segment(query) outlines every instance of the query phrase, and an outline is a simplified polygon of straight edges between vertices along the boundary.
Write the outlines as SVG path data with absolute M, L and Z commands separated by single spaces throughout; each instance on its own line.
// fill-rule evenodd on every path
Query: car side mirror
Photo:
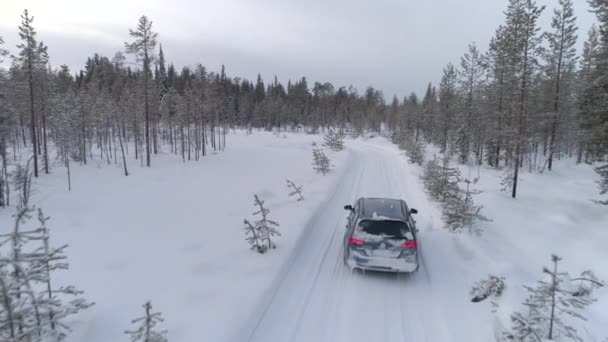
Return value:
M 353 209 L 352 205 L 345 205 L 344 208 L 346 210 L 353 211 L 354 213 L 354 207 Z
M 410 213 L 413 214 L 417 214 L 418 212 L 418 210 L 414 208 L 412 208 L 411 210 L 410 208 Z

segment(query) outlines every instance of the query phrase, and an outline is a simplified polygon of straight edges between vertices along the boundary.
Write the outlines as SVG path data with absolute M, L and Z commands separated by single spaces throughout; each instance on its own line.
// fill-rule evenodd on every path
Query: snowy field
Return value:
M 34 202 L 52 217 L 49 224 L 55 244 L 69 243 L 70 270 L 57 276 L 57 282 L 75 284 L 97 305 L 80 315 L 67 342 L 102 342 L 126 340 L 131 319 L 141 315 L 141 305 L 150 298 L 155 310 L 162 311 L 170 341 L 332 341 L 491 341 L 512 310 L 518 310 L 525 295 L 522 285 L 534 285 L 553 252 L 564 257 L 563 267 L 573 273 L 592 268 L 602 280 L 608 280 L 608 211 L 590 201 L 596 197 L 596 176 L 589 166 L 574 166 L 568 161 L 560 161 L 550 175 L 524 175 L 519 198 L 513 201 L 507 193 L 499 192 L 501 172 L 482 168 L 478 188 L 485 192 L 477 197 L 492 222 L 482 223 L 483 235 L 452 234 L 443 229 L 439 205 L 429 200 L 419 179 L 421 168 L 406 162 L 402 152 L 382 138 L 348 140 L 345 151 L 331 154 L 335 170 L 326 176 L 316 174 L 311 167 L 311 143 L 323 141 L 320 136 L 259 133 L 251 135 L 229 134 L 227 150 L 188 164 L 169 154 L 154 159 L 151 170 L 131 165 L 132 176 L 123 177 L 119 168 L 102 163 L 73 168 L 73 191 L 68 193 L 62 168 L 38 180 Z M 420 272 L 410 275 L 352 273 L 342 265 L 342 242 L 346 215 L 342 207 L 362 196 L 401 197 L 420 212 L 417 217 L 423 262 Z M 244 240 L 242 220 L 251 217 L 254 193 L 266 201 L 272 218 L 281 223 L 278 248 L 263 256 L 251 251 Z M 508 289 L 500 300 L 498 314 L 493 316 L 489 302 L 471 304 L 468 292 L 473 284 L 490 273 L 506 276 Z M 598 290 L 598 302 L 592 305 L 580 335 L 590 342 L 608 337 L 608 289 Z M 287 196 L 286 177 L 305 187 L 303 203 Z M 4 228 L 12 225 L 9 210 L 0 211 L 0 223 Z

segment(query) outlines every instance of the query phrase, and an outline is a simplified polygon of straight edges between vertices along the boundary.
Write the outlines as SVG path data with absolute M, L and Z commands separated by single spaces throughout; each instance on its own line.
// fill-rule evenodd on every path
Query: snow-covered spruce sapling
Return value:
M 22 309 L 12 311 L 10 320 L 15 327 L 0 330 L 11 331 L 17 331 L 19 336 L 34 340 L 43 339 L 62 340 L 70 329 L 67 325 L 62 322 L 63 318 L 77 313 L 82 309 L 89 308 L 92 304 L 79 297 L 82 293 L 73 286 L 67 286 L 57 289 L 52 287 L 51 278 L 52 271 L 69 268 L 63 252 L 67 246 L 52 248 L 49 243 L 50 237 L 46 224 L 48 219 L 39 209 L 38 216 L 40 227 L 34 230 L 25 231 L 20 228 L 31 216 L 32 208 L 21 208 L 15 216 L 15 227 L 12 233 L 0 235 L 0 247 L 10 245 L 10 252 L 7 257 L 0 258 L 1 268 L 11 270 L 7 273 L 3 270 L 3 286 L 11 291 L 4 291 L 3 307 L 10 306 L 10 303 L 21 303 L 17 307 Z M 66 303 L 62 299 L 68 295 L 75 298 Z M 33 244 L 42 242 L 42 246 L 34 248 Z
M 460 173 L 458 169 L 440 165 L 440 159 L 435 156 L 432 160 L 428 162 L 424 170 L 423 179 L 423 183 L 427 191 L 431 196 L 433 198 L 441 202 L 445 202 L 449 197 L 456 196 L 459 192 L 458 183 L 460 180 Z
M 279 236 L 281 235 L 277 228 L 280 227 L 278 223 L 268 218 L 270 210 L 264 207 L 264 201 L 260 199 L 257 195 L 254 195 L 254 205 L 258 207 L 258 211 L 254 212 L 253 215 L 259 215 L 260 219 L 255 222 L 255 226 L 258 233 L 258 236 L 267 249 L 276 248 L 276 246 L 270 237 L 275 236 Z
M 410 163 L 416 163 L 422 166 L 424 159 L 425 146 L 421 140 L 416 140 L 411 132 L 405 130 L 401 130 L 396 138 L 398 142 L 400 148 L 406 151 L 408 159 Z
M 289 194 L 288 195 L 289 197 L 296 196 L 297 194 L 298 198 L 297 201 L 301 201 L 305 199 L 304 198 L 302 194 L 302 190 L 303 186 L 298 186 L 292 181 L 288 179 L 285 181 L 287 182 L 287 186 L 290 190 Z
M 532 341 L 539 342 L 547 340 L 553 340 L 559 337 L 564 337 L 571 340 L 583 342 L 582 338 L 578 335 L 577 330 L 566 320 L 573 319 L 585 320 L 582 311 L 589 305 L 595 301 L 591 291 L 580 291 L 580 287 L 572 287 L 572 281 L 587 281 L 596 285 L 602 285 L 599 281 L 583 276 L 572 280 L 566 272 L 562 272 L 558 269 L 559 263 L 562 259 L 555 255 L 551 255 L 552 265 L 551 269 L 544 267 L 543 272 L 549 279 L 539 281 L 537 287 L 524 286 L 530 296 L 522 303 L 526 308 L 525 312 L 514 312 L 511 316 L 512 327 L 510 331 L 504 333 L 504 337 L 508 340 L 521 341 L 527 342 Z M 585 274 L 589 275 L 588 270 Z
M 13 175 L 13 182 L 14 190 L 18 192 L 19 200 L 18 207 L 24 208 L 29 206 L 29 200 L 31 196 L 32 188 L 31 190 L 32 181 L 31 158 L 29 158 L 25 165 L 17 164 L 16 169 Z
M 40 268 L 43 275 L 40 280 L 44 285 L 44 290 L 40 299 L 41 310 L 46 317 L 50 329 L 47 334 L 58 340 L 63 339 L 70 330 L 69 326 L 61 322 L 65 317 L 76 314 L 81 310 L 87 309 L 95 304 L 80 297 L 84 292 L 79 290 L 74 286 L 64 286 L 57 288 L 52 286 L 51 276 L 53 271 L 70 269 L 64 252 L 68 245 L 64 245 L 58 248 L 54 248 L 50 246 L 50 232 L 45 223 L 51 218 L 45 216 L 42 210 L 38 209 L 38 219 L 40 226 L 41 239 L 44 245 L 37 250 L 40 256 L 34 267 Z M 73 298 L 66 303 L 61 299 L 69 296 Z
M 315 147 L 313 149 L 313 167 L 317 173 L 322 173 L 323 175 L 327 174 L 330 170 L 331 168 L 331 164 L 330 160 L 327 156 L 322 149 Z
M 604 195 L 608 194 L 608 164 L 606 164 L 595 168 L 595 171 L 599 174 L 601 178 L 598 182 L 598 184 L 600 188 L 600 195 Z M 608 205 L 608 199 L 604 199 L 606 200 L 598 200 L 597 203 L 604 205 Z
M 13 301 L 18 303 L 22 303 L 22 309 L 14 311 L 14 317 L 12 330 L 18 331 L 16 334 L 22 337 L 31 333 L 34 326 L 27 323 L 34 321 L 30 319 L 33 307 L 25 296 L 28 295 L 27 288 L 32 274 L 25 272 L 22 264 L 30 261 L 36 256 L 30 253 L 22 252 L 24 246 L 27 242 L 37 239 L 38 231 L 34 230 L 22 230 L 21 228 L 31 217 L 33 209 L 28 207 L 21 207 L 21 202 L 15 215 L 15 222 L 11 233 L 0 235 L 0 248 L 8 246 L 9 251 L 0 257 L 0 263 L 9 270 L 8 288 L 13 288 L 11 292 L 14 296 Z
M 0 260 L 0 340 L 10 342 L 20 342 L 26 340 L 30 340 L 35 341 L 41 339 L 39 327 L 33 319 L 33 310 L 30 304 L 31 294 L 24 285 L 16 283 L 12 274 L 14 271 L 13 265 L 6 259 Z
M 137 328 L 134 330 L 128 330 L 124 332 L 129 335 L 132 342 L 164 342 L 168 341 L 167 336 L 167 331 L 165 330 L 157 331 L 156 326 L 164 321 L 160 312 L 156 313 L 152 312 L 152 306 L 150 301 L 148 301 L 142 306 L 145 310 L 145 315 L 131 321 L 132 324 L 138 324 Z
M 262 254 L 266 252 L 267 248 L 260 238 L 257 227 L 252 224 L 246 218 L 244 221 L 244 226 L 246 238 L 252 249 Z
M 328 134 L 324 137 L 324 141 L 325 141 L 323 145 L 333 151 L 339 151 L 343 150 L 344 140 L 344 134 L 341 132 L 336 132 L 332 130 L 330 130 Z
M 500 297 L 505 289 L 506 288 L 505 279 L 504 277 L 490 274 L 487 278 L 479 281 L 474 285 L 470 292 L 470 294 L 472 297 L 471 301 L 475 303 L 480 302 L 490 297 Z
M 475 205 L 473 197 L 481 192 L 470 189 L 471 182 L 466 178 L 463 182 L 465 183 L 465 189 L 458 188 L 456 189 L 448 189 L 454 193 L 449 193 L 443 205 L 442 217 L 449 228 L 453 231 L 458 231 L 465 228 L 471 230 L 473 229 L 474 225 L 477 221 L 491 221 L 480 213 L 483 207 Z

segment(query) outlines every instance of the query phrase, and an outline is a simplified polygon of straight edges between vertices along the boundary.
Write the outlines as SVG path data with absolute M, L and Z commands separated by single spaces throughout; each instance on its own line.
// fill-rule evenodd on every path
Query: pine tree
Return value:
M 251 248 L 261 254 L 266 253 L 267 247 L 262 240 L 259 232 L 257 227 L 255 226 L 249 221 L 246 218 L 244 221 L 244 228 L 246 237 L 246 241 L 250 244 Z
M 483 130 L 480 104 L 481 90 L 484 74 L 482 56 L 475 44 L 470 44 L 468 51 L 461 59 L 461 67 L 459 73 L 459 86 L 462 97 L 458 118 L 457 117 L 458 125 L 456 128 L 456 142 L 460 163 L 467 163 L 471 151 L 475 151 L 479 163 L 482 158 L 483 138 L 482 134 Z
M 276 244 L 272 241 L 272 237 L 281 235 L 278 230 L 279 224 L 275 221 L 268 218 L 270 210 L 264 207 L 264 201 L 260 199 L 257 195 L 254 195 L 254 205 L 259 209 L 252 214 L 261 216 L 253 224 L 249 220 L 244 220 L 245 227 L 246 239 L 251 246 L 251 248 L 262 254 L 263 254 L 270 249 L 276 248 Z
M 150 301 L 148 301 L 142 306 L 145 311 L 145 315 L 131 321 L 132 324 L 139 324 L 135 330 L 128 330 L 124 332 L 129 335 L 132 342 L 167 342 L 167 330 L 159 331 L 155 330 L 157 326 L 164 321 L 160 312 L 152 312 L 152 306 Z
M 456 168 L 451 168 L 447 166 L 447 162 L 445 160 L 442 165 L 441 162 L 436 155 L 434 159 L 428 162 L 425 168 L 423 176 L 423 182 L 427 191 L 431 196 L 433 198 L 441 202 L 445 202 L 450 198 L 457 197 L 459 193 L 458 182 L 460 179 L 460 171 Z
M 551 121 L 548 164 L 548 171 L 552 170 L 553 159 L 556 147 L 556 142 L 559 126 L 562 107 L 562 103 L 565 99 L 564 89 L 568 89 L 565 84 L 568 80 L 567 76 L 575 71 L 576 53 L 577 29 L 572 0 L 559 0 L 559 8 L 555 9 L 551 25 L 553 30 L 552 32 L 546 32 L 544 36 L 548 39 L 549 45 L 548 52 L 545 57 L 547 61 L 548 67 L 547 71 L 554 84 L 553 101 L 553 115 Z
M 339 151 L 343 150 L 344 140 L 344 134 L 340 132 L 334 132 L 336 131 L 330 129 L 328 133 L 324 138 L 324 142 L 323 146 L 327 147 L 333 151 Z
M 480 302 L 490 297 L 500 297 L 505 290 L 506 286 L 504 277 L 490 274 L 487 279 L 483 279 L 475 284 L 469 293 L 472 297 L 471 302 Z
M 608 111 L 605 109 L 608 108 L 608 2 L 601 0 L 591 0 L 589 3 L 597 17 L 599 22 L 599 45 L 596 50 L 593 57 L 583 56 L 590 60 L 591 67 L 587 70 L 589 82 L 579 101 L 579 107 L 583 113 L 581 113 L 582 117 L 583 127 L 587 132 L 588 137 L 587 142 L 588 148 L 593 155 L 592 160 L 605 160 L 608 156 Z M 606 165 L 596 168 L 602 178 L 600 182 L 600 192 L 605 193 L 605 184 L 608 183 L 608 175 Z M 592 35 L 586 48 L 592 49 L 594 43 Z
M 465 228 L 471 230 L 477 221 L 490 221 L 480 213 L 483 207 L 475 205 L 473 196 L 478 194 L 481 192 L 470 189 L 471 181 L 466 178 L 463 182 L 466 184 L 465 189 L 461 189 L 458 185 L 458 183 L 449 187 L 450 191 L 445 198 L 445 201 L 442 213 L 443 220 L 452 231 L 458 231 Z M 454 181 L 461 181 L 457 177 Z
M 528 113 L 528 100 L 530 92 L 530 79 L 534 71 L 540 51 L 539 47 L 541 39 L 538 34 L 539 29 L 537 22 L 541 14 L 545 7 L 538 7 L 535 1 L 531 0 L 510 0 L 510 7 L 508 11 L 508 18 L 509 24 L 513 25 L 513 33 L 516 38 L 514 42 L 520 55 L 517 70 L 519 77 L 517 108 L 515 111 L 515 148 L 513 172 L 512 197 L 516 199 L 519 173 L 523 158 L 526 129 L 526 124 Z
M 425 146 L 422 140 L 416 140 L 414 135 L 409 131 L 403 129 L 398 133 L 397 142 L 400 148 L 406 151 L 408 159 L 412 163 L 416 163 L 422 166 L 425 158 Z
M 152 22 L 146 16 L 142 16 L 139 20 L 137 27 L 129 30 L 129 34 L 135 40 L 131 43 L 125 43 L 127 53 L 134 54 L 138 61 L 142 63 L 143 69 L 142 71 L 144 80 L 143 82 L 144 96 L 145 131 L 146 155 L 146 166 L 150 168 L 150 155 L 151 151 L 150 140 L 150 123 L 149 87 L 150 65 L 154 58 L 154 50 L 156 46 L 158 34 L 152 31 Z
M 41 311 L 41 315 L 46 317 L 45 320 L 48 326 L 46 334 L 57 340 L 65 338 L 70 330 L 69 326 L 64 323 L 64 319 L 69 316 L 79 313 L 80 310 L 86 310 L 95 304 L 80 297 L 84 292 L 78 289 L 74 286 L 64 286 L 57 288 L 53 286 L 51 276 L 53 271 L 60 270 L 66 270 L 70 267 L 64 252 L 68 245 L 64 245 L 58 248 L 51 247 L 50 242 L 50 232 L 45 223 L 51 218 L 45 216 L 40 208 L 38 211 L 38 219 L 40 226 L 37 231 L 40 233 L 39 239 L 43 242 L 43 246 L 36 250 L 39 256 L 31 265 L 29 269 L 36 270 L 40 276 L 38 281 L 42 283 L 45 289 L 38 299 Z M 62 299 L 68 296 L 74 298 L 65 304 Z
M 578 138 L 577 163 L 581 163 L 584 155 L 585 162 L 589 162 L 597 156 L 593 148 L 594 141 L 592 132 L 597 128 L 596 119 L 592 114 L 595 110 L 596 102 L 599 88 L 593 86 L 597 68 L 597 56 L 600 45 L 599 36 L 599 30 L 594 24 L 588 33 L 588 39 L 585 41 L 579 67 L 577 90 L 577 132 Z
M 2 58 L 8 55 L 8 51 L 4 49 L 1 46 L 5 43 L 1 35 L 0 38 L 0 63 L 4 62 L 4 60 Z
M 37 127 L 37 118 L 35 104 L 37 100 L 35 89 L 35 84 L 41 80 L 35 79 L 38 69 L 44 69 L 48 59 L 45 46 L 36 42 L 36 31 L 32 25 L 34 18 L 30 16 L 26 8 L 21 16 L 22 21 L 19 27 L 19 33 L 22 43 L 17 46 L 20 50 L 19 55 L 15 57 L 15 61 L 27 75 L 27 81 L 29 93 L 30 129 L 30 135 L 33 151 L 34 177 L 38 177 L 39 172 L 38 161 L 38 153 L 39 147 Z
M 331 168 L 331 163 L 329 158 L 322 149 L 321 149 L 317 147 L 313 147 L 313 167 L 317 173 L 321 173 L 324 175 L 330 172 Z
M 545 339 L 552 340 L 558 336 L 563 336 L 572 340 L 579 341 L 584 341 L 577 333 L 576 329 L 562 318 L 567 317 L 584 320 L 582 311 L 595 300 L 590 293 L 583 293 L 569 288 L 570 277 L 567 272 L 563 272 L 558 269 L 559 263 L 562 259 L 555 255 L 551 255 L 552 265 L 551 269 L 545 267 L 542 272 L 547 275 L 549 279 L 539 281 L 537 287 L 524 286 L 530 295 L 523 304 L 528 312 L 524 313 L 515 312 L 511 315 L 512 331 L 504 333 L 507 340 L 526 341 L 534 341 L 541 342 Z
M 7 257 L 0 258 L 0 269 L 8 269 L 9 277 L 3 280 L 4 301 L 5 309 L 12 310 L 9 329 L 11 338 L 15 341 L 19 341 L 23 338 L 40 338 L 42 334 L 42 318 L 38 301 L 32 285 L 32 281 L 41 278 L 40 269 L 30 268 L 29 264 L 37 260 L 39 254 L 23 249 L 26 244 L 39 239 L 39 230 L 25 230 L 21 228 L 31 217 L 33 208 L 19 206 L 15 215 L 14 229 L 11 233 L 0 235 L 0 248 L 9 245 L 11 250 L 6 253 Z
M 304 198 L 302 194 L 302 186 L 298 186 L 292 181 L 288 179 L 286 180 L 287 186 L 290 190 L 291 189 L 288 195 L 290 197 L 297 195 L 298 197 L 297 201 L 301 201 L 305 199 Z
M 20 209 L 29 207 L 29 202 L 32 192 L 32 173 L 30 165 L 30 161 L 33 159 L 29 158 L 25 165 L 17 164 L 16 169 L 13 175 L 14 190 L 18 192 L 19 199 L 18 206 Z
M 595 168 L 596 172 L 600 175 L 600 179 L 598 182 L 600 189 L 600 195 L 604 195 L 608 194 L 608 163 L 603 165 Z M 604 205 L 608 205 L 608 199 L 604 200 L 601 200 L 597 202 Z
M 448 154 L 448 149 L 450 141 L 450 134 L 454 128 L 455 124 L 455 116 L 457 104 L 456 84 L 458 75 L 457 71 L 453 64 L 449 63 L 443 70 L 443 75 L 439 89 L 439 119 L 438 123 L 440 127 L 440 133 L 438 141 L 441 153 Z

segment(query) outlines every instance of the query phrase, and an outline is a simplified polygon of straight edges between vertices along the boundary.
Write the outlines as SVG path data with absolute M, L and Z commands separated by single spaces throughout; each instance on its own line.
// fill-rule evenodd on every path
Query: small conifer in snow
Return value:
M 410 132 L 406 131 L 401 131 L 396 138 L 398 142 L 400 148 L 406 151 L 408 159 L 411 163 L 418 163 L 421 167 L 424 161 L 425 146 L 421 140 L 416 140 Z
M 73 286 L 68 286 L 57 288 L 53 286 L 52 279 L 53 271 L 68 269 L 68 264 L 63 253 L 67 245 L 57 248 L 52 248 L 49 241 L 50 235 L 46 223 L 49 218 L 44 216 L 40 209 L 38 216 L 40 227 L 29 231 L 21 228 L 32 217 L 33 207 L 18 208 L 13 232 L 0 235 L 0 267 L 0 334 L 1 340 L 14 341 L 21 341 L 25 339 L 32 341 L 45 340 L 62 340 L 70 330 L 63 319 L 93 305 L 80 297 L 83 291 L 79 291 Z M 66 297 L 73 297 L 69 302 L 63 302 Z M 3 248 L 10 249 L 2 254 Z
M 252 249 L 262 254 L 266 251 L 266 247 L 260 238 L 258 234 L 258 229 L 246 219 L 244 221 L 244 226 L 246 238 Z
M 304 198 L 302 194 L 302 186 L 298 186 L 292 181 L 288 179 L 286 181 L 287 183 L 287 187 L 290 189 L 289 196 L 290 197 L 298 195 L 297 201 L 301 201 L 305 199 Z
M 40 238 L 44 244 L 37 251 L 41 256 L 35 267 L 39 268 L 43 276 L 44 291 L 40 299 L 41 311 L 48 321 L 48 335 L 53 337 L 58 340 L 63 339 L 70 330 L 68 326 L 62 322 L 65 317 L 75 314 L 82 310 L 89 308 L 95 304 L 80 297 L 84 292 L 78 289 L 74 286 L 64 286 L 57 288 L 52 285 L 51 276 L 51 272 L 58 270 L 67 270 L 69 266 L 64 252 L 68 245 L 64 245 L 58 248 L 54 248 L 50 246 L 50 232 L 45 223 L 51 218 L 45 216 L 40 208 L 38 211 L 38 220 L 40 224 Z M 71 297 L 72 299 L 64 303 L 63 298 Z
M 325 141 L 323 145 L 333 151 L 339 151 L 343 150 L 344 140 L 344 134 L 341 132 L 336 132 L 332 130 L 330 130 L 328 134 L 324 137 L 324 141 Z
M 157 331 L 156 326 L 164 321 L 160 312 L 152 313 L 152 306 L 150 300 L 143 305 L 145 311 L 145 315 L 136 319 L 132 320 L 132 324 L 138 324 L 137 328 L 134 330 L 128 330 L 124 332 L 129 335 L 132 342 L 164 342 L 168 341 L 167 336 L 167 331 Z
M 473 197 L 481 192 L 470 189 L 471 182 L 466 178 L 463 182 L 466 184 L 465 189 L 457 188 L 454 193 L 447 197 L 443 207 L 442 215 L 445 222 L 451 230 L 456 231 L 465 228 L 471 230 L 473 227 L 476 221 L 489 221 L 489 219 L 482 215 L 480 213 L 483 207 L 475 205 Z
M 604 195 L 608 194 L 608 164 L 606 164 L 596 168 L 595 171 L 599 174 L 601 178 L 598 182 L 600 189 L 600 195 Z M 596 202 L 603 205 L 608 205 L 608 199 L 604 199 L 606 200 L 600 200 Z
M 16 169 L 13 175 L 13 180 L 14 190 L 18 192 L 19 204 L 20 208 L 25 208 L 29 206 L 29 200 L 31 195 L 32 189 L 31 190 L 32 182 L 31 159 L 29 159 L 25 165 L 17 164 Z
M 572 286 L 571 281 L 576 280 L 586 281 L 581 279 L 571 279 L 567 273 L 559 270 L 559 263 L 562 259 L 556 255 L 551 255 L 552 267 L 542 269 L 548 279 L 539 281 L 537 287 L 524 286 L 530 295 L 523 304 L 527 309 L 523 312 L 515 312 L 511 315 L 512 329 L 504 334 L 506 340 L 523 341 L 536 341 L 553 340 L 559 336 L 576 341 L 583 341 L 576 329 L 567 321 L 573 319 L 586 320 L 581 311 L 596 300 L 591 296 L 592 292 L 582 293 Z
M 428 162 L 425 168 L 423 176 L 423 182 L 426 189 L 431 196 L 435 199 L 444 202 L 449 197 L 458 195 L 458 182 L 460 179 L 460 173 L 458 169 L 440 165 L 440 160 L 435 155 L 434 159 Z
M 254 206 L 258 206 L 258 210 L 252 214 L 255 215 L 259 215 L 260 219 L 256 220 L 253 225 L 249 220 L 244 220 L 245 227 L 246 239 L 249 243 L 252 249 L 262 254 L 266 252 L 269 249 L 277 247 L 272 240 L 272 237 L 281 235 L 278 230 L 279 224 L 275 221 L 268 218 L 270 210 L 264 207 L 264 201 L 260 200 L 258 196 L 254 194 Z
M 472 297 L 471 302 L 480 302 L 490 297 L 500 297 L 505 289 L 505 278 L 503 277 L 490 274 L 487 279 L 483 279 L 475 284 L 470 292 Z
M 330 160 L 321 148 L 313 147 L 313 167 L 317 173 L 322 173 L 323 175 L 328 174 L 331 168 L 331 164 Z

